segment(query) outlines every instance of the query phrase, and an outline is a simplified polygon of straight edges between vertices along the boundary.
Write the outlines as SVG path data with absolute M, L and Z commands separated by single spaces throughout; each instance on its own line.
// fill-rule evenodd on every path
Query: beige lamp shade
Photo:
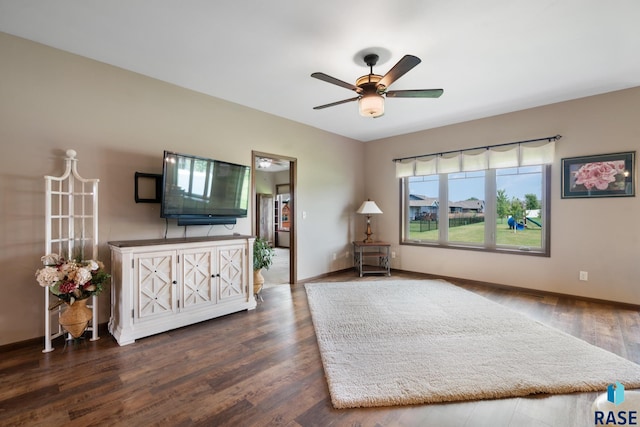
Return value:
M 359 209 L 355 213 L 366 215 L 381 214 L 383 213 L 374 201 L 369 200 L 364 202 L 363 202 Z

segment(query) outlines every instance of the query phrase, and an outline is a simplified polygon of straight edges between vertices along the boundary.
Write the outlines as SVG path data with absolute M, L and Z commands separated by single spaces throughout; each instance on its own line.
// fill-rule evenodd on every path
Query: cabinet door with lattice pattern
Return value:
M 215 277 L 215 267 L 212 249 L 192 249 L 194 250 L 181 251 L 180 256 L 182 288 L 181 308 L 188 309 L 202 306 L 202 305 L 215 303 L 216 295 L 214 291 Z
M 177 310 L 176 280 L 175 276 L 176 256 L 176 251 L 168 251 L 164 252 L 153 252 L 134 256 L 134 272 L 138 286 L 136 295 L 134 319 L 140 321 L 156 318 L 162 315 L 173 315 Z
M 244 263 L 245 257 L 245 245 L 222 246 L 218 250 L 219 282 L 219 301 L 222 302 L 226 300 L 245 298 L 248 292 L 245 277 L 245 267 Z

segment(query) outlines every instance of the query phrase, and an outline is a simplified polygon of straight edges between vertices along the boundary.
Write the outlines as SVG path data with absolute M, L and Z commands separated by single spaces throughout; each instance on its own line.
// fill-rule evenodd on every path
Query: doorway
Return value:
M 265 278 L 265 285 L 290 284 L 297 283 L 296 258 L 295 198 L 296 192 L 296 159 L 289 157 L 275 154 L 252 151 L 252 158 L 253 172 L 252 176 L 253 214 L 253 234 L 269 242 L 276 252 L 273 266 L 262 273 Z

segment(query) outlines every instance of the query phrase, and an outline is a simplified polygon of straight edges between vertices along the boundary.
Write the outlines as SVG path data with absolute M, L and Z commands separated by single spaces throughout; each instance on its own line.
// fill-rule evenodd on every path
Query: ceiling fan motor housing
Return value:
M 375 74 L 370 74 L 359 77 L 356 81 L 356 86 L 357 86 L 363 89 L 363 94 L 373 92 L 377 92 L 379 93 L 384 92 L 384 86 L 378 87 L 378 83 L 382 78 L 383 76 Z

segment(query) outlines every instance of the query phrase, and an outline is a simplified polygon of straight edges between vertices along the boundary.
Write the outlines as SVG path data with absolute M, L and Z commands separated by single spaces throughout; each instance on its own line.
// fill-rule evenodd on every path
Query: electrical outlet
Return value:
M 396 252 L 394 251 L 391 252 L 391 256 L 394 260 L 396 257 Z
M 333 253 L 333 259 L 334 261 L 337 260 L 337 254 L 335 253 Z
M 579 280 L 582 281 L 588 281 L 588 272 L 586 271 L 580 271 L 579 276 Z

